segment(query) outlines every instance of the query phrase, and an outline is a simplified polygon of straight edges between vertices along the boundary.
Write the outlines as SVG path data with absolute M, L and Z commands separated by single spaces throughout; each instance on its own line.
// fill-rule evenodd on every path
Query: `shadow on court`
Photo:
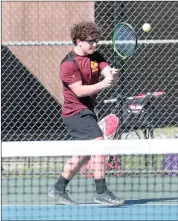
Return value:
M 145 204 L 154 203 L 150 205 L 153 205 L 155 202 L 155 204 L 159 203 L 160 205 L 160 203 L 164 205 L 165 202 L 166 204 L 166 202 L 171 205 L 174 205 L 174 203 L 172 202 L 177 201 L 175 202 L 177 206 L 178 198 L 176 197 L 172 198 L 154 198 L 146 199 L 130 200 L 125 200 L 124 204 L 116 206 L 103 206 L 106 207 L 111 207 L 113 208 L 124 207 L 136 205 Z

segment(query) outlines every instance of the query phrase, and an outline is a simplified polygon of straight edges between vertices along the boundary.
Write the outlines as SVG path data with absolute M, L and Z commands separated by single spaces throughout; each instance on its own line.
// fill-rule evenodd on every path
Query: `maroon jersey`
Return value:
M 63 60 L 62 60 L 60 68 L 60 79 L 62 80 L 63 84 L 64 103 L 62 106 L 62 117 L 69 117 L 74 115 L 81 111 L 81 110 L 89 108 L 89 109 L 93 109 L 95 101 L 96 95 L 92 96 L 88 96 L 80 98 L 78 98 L 75 94 L 68 86 L 69 85 L 79 81 L 82 81 L 83 86 L 84 85 L 90 85 L 95 84 L 98 82 L 99 78 L 99 72 L 104 68 L 109 65 L 101 55 L 97 52 L 93 53 L 95 54 L 85 56 L 81 56 L 77 55 L 74 51 L 71 51 L 71 52 L 67 54 Z

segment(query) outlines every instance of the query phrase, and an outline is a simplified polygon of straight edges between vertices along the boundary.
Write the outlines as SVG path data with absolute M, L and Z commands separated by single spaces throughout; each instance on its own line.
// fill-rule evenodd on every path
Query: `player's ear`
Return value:
M 76 39 L 77 45 L 81 46 L 82 45 L 82 41 L 80 39 Z

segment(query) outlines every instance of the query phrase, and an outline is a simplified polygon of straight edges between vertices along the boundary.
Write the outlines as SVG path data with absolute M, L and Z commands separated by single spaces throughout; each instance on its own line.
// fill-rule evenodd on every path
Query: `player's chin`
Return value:
M 96 51 L 92 49 L 93 50 L 90 50 L 89 49 L 88 54 L 92 54 Z

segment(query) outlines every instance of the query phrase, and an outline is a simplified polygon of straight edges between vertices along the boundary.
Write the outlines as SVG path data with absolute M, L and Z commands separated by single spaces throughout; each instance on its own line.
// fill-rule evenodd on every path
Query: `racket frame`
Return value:
M 114 52 L 115 52 L 123 59 L 125 59 L 134 55 L 136 51 L 137 47 L 137 36 L 135 31 L 133 27 L 129 24 L 125 22 L 121 22 L 117 24 L 114 29 L 112 39 L 112 43 L 114 47 L 112 48 L 114 48 Z M 129 56 L 125 56 L 117 50 L 115 42 L 115 36 L 117 32 L 118 28 L 122 25 L 127 25 L 133 32 L 135 36 L 135 49 L 133 54 Z

